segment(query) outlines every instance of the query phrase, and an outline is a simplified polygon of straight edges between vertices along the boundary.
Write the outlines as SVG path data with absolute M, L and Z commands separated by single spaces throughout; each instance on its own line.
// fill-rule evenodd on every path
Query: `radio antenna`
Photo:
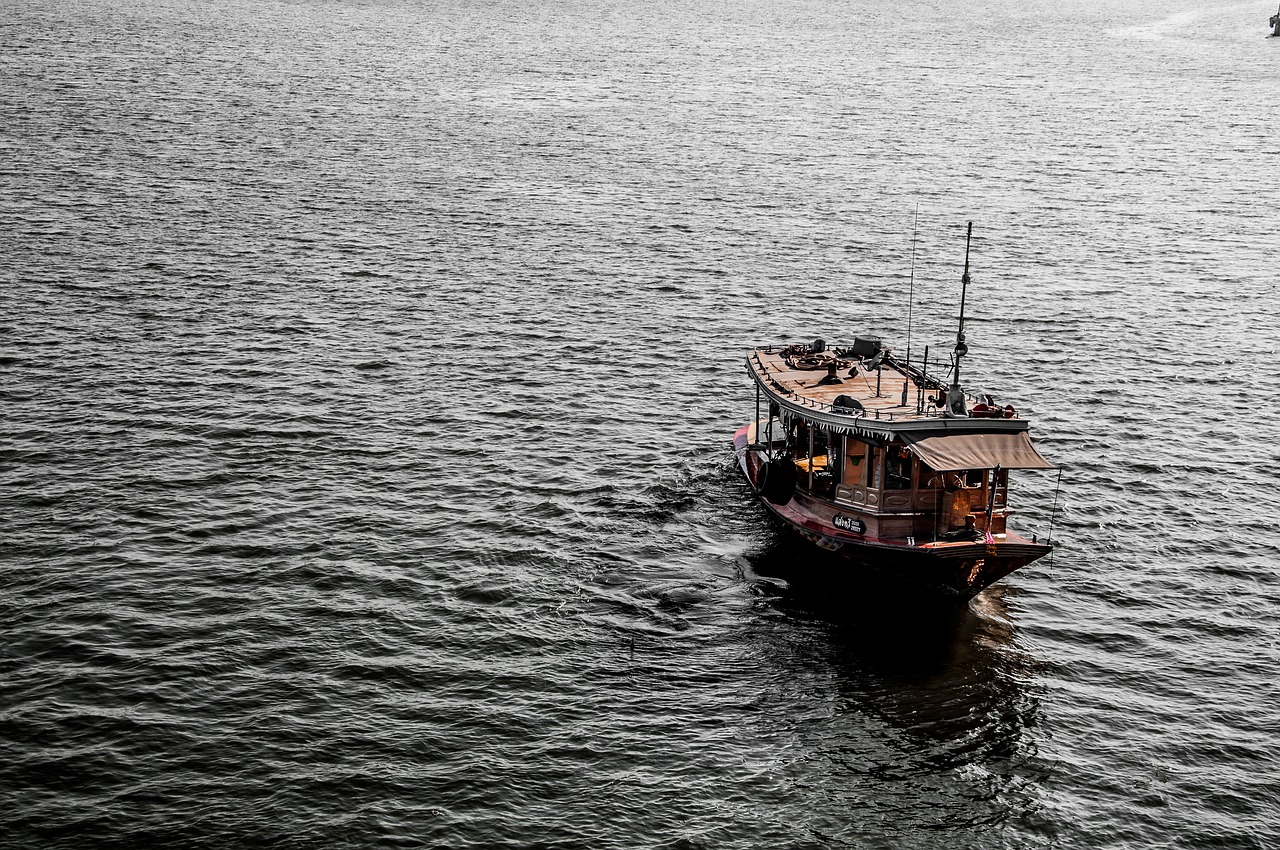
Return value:
M 962 291 L 960 303 L 959 324 L 956 343 L 954 350 L 955 359 L 954 374 L 954 385 L 957 390 L 960 386 L 960 359 L 968 353 L 964 329 L 965 318 L 964 314 L 967 289 L 970 282 L 969 265 L 969 255 L 972 232 L 972 222 L 970 221 L 967 228 L 964 270 L 962 277 Z
M 904 372 L 900 406 L 906 407 L 908 403 L 909 391 L 909 375 L 911 360 L 911 342 L 913 318 L 914 268 L 918 227 L 918 203 L 917 201 L 914 214 L 908 304 L 908 318 L 906 364 L 907 370 Z
M 918 227 L 918 202 L 916 203 L 913 221 L 913 231 L 910 272 L 909 289 L 908 316 L 907 343 L 906 361 L 909 367 L 911 361 L 911 347 L 913 308 L 914 267 Z

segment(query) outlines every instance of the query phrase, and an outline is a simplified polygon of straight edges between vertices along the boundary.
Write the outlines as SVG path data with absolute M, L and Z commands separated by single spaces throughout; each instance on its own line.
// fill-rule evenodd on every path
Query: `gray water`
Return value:
M 871 2 L 226 2 L 27 0 L 0 18 L 0 399 L 0 845 L 7 847 L 487 847 L 1262 848 L 1280 842 L 1277 441 L 1277 73 L 1280 39 L 1265 40 L 1268 4 L 1210 2 L 902 4 Z M 1032 419 L 1039 448 L 1064 467 L 1055 515 L 1053 473 L 1024 473 L 1016 483 L 1019 530 L 1055 536 L 1060 548 L 955 611 L 887 590 L 841 585 L 768 519 L 734 469 L 728 438 L 754 411 L 742 359 L 755 344 L 872 334 L 920 349 L 953 339 L 966 221 L 974 221 L 966 375 Z

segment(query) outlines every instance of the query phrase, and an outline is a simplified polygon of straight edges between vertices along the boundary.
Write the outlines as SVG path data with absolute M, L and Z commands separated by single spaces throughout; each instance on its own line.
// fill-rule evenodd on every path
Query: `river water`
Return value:
M 1277 607 L 1280 603 L 1277 391 L 1277 39 L 1267 39 L 1265 2 L 846 2 L 257 0 L 27 0 L 0 20 L 0 313 L 0 846 L 17 847 L 1263 848 L 1280 841 Z M 744 353 L 756 344 L 872 334 L 920 348 L 953 338 L 966 222 L 974 221 L 966 375 L 1031 418 L 1039 448 L 1064 468 L 1055 511 L 1054 473 L 1023 473 L 1015 484 L 1020 530 L 1054 536 L 1059 548 L 956 611 L 887 588 L 845 583 L 771 523 L 733 467 L 729 437 L 754 412 Z

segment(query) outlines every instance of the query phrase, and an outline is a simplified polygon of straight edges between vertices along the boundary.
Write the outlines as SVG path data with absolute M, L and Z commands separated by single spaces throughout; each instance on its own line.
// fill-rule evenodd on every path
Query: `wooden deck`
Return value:
M 859 403 L 870 419 L 913 420 L 941 417 L 941 409 L 930 403 L 929 397 L 937 392 L 924 393 L 921 405 L 921 392 L 905 373 L 896 368 L 892 359 L 869 371 L 864 368 L 869 361 L 855 357 L 837 357 L 830 352 L 815 356 L 786 358 L 786 348 L 756 349 L 749 359 L 749 364 L 759 377 L 763 385 L 794 401 L 803 401 L 827 408 L 833 407 L 840 396 L 850 397 Z M 795 368 L 796 363 L 812 363 L 816 361 L 821 365 L 811 369 Z M 830 383 L 831 370 L 827 364 L 834 364 L 837 383 Z M 903 403 L 904 385 L 906 389 L 906 404 Z M 850 370 L 856 370 L 856 374 L 850 378 Z

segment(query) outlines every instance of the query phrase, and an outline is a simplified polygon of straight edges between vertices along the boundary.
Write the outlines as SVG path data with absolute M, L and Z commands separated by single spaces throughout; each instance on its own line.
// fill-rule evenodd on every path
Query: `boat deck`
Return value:
M 936 391 L 922 392 L 891 357 L 874 368 L 866 368 L 875 362 L 874 358 L 842 355 L 842 349 L 820 355 L 792 353 L 797 346 L 774 346 L 753 350 L 747 361 L 762 385 L 789 401 L 823 410 L 833 410 L 842 396 L 855 401 L 865 417 L 880 420 L 915 421 L 942 417 L 942 408 L 933 404 L 930 397 L 939 395 Z M 904 384 L 906 388 L 906 404 L 903 403 Z M 797 368 L 810 365 L 814 368 Z

